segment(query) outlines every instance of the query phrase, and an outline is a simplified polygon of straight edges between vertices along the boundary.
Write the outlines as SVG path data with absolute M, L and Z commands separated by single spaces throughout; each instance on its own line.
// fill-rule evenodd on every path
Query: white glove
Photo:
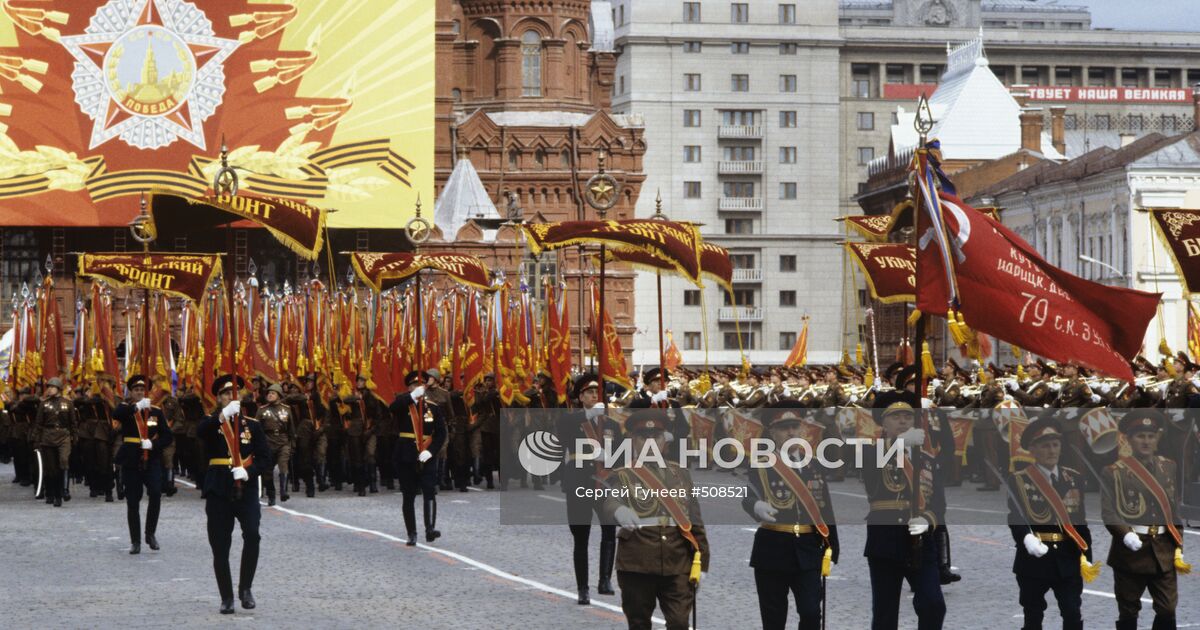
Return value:
M 1103 383 L 1098 386 L 1098 388 L 1103 394 L 1107 394 L 1111 391 L 1112 387 L 1107 383 Z
M 638 522 L 637 517 L 633 510 L 627 506 L 621 505 L 614 513 L 614 518 L 622 529 L 631 530 L 638 529 L 640 526 Z
M 651 400 L 652 403 L 657 404 L 667 401 L 668 397 L 667 393 L 664 389 L 652 395 Z
M 665 431 L 664 434 L 664 438 L 667 443 L 670 443 L 674 441 L 674 435 L 669 431 Z
M 930 527 L 930 522 L 923 517 L 918 516 L 911 518 L 908 522 L 908 528 L 910 536 L 918 536 L 927 532 Z
M 1158 386 L 1158 390 L 1160 394 L 1165 394 L 1167 390 L 1168 386 L 1168 383 L 1163 382 L 1165 383 L 1160 383 Z
M 141 442 L 141 448 L 144 450 L 150 450 L 154 447 L 150 439 L 142 439 Z
M 1014 380 L 1009 380 L 1004 382 L 1007 389 L 1011 391 L 1015 391 L 1019 389 L 1019 384 Z
M 1003 398 L 1003 400 L 1008 401 L 1013 401 L 1014 397 L 1010 394 L 1006 394 Z
M 1134 532 L 1127 532 L 1123 538 L 1123 544 L 1132 551 L 1136 552 L 1140 550 L 1143 544 L 1139 536 Z
M 422 450 L 418 456 L 419 462 L 424 463 L 431 459 L 432 455 L 430 451 L 426 450 Z
M 1027 552 L 1032 556 L 1039 558 L 1045 555 L 1049 550 L 1047 546 L 1033 534 L 1029 533 L 1024 536 L 1023 543 Z
M 1062 383 L 1055 383 L 1053 382 L 1049 384 L 1050 389 L 1056 392 L 1057 392 L 1061 391 L 1062 387 Z
M 939 378 L 935 378 L 930 380 L 930 386 L 931 386 L 936 389 L 942 385 L 942 380 Z
M 410 396 L 415 400 L 417 400 L 423 397 L 425 393 L 425 388 L 423 385 L 415 388 L 410 392 Z
M 599 402 L 585 410 L 585 416 L 590 420 L 604 415 L 605 405 Z
M 853 394 L 848 399 L 850 404 L 854 404 L 858 401 L 858 397 L 857 394 Z
M 1101 398 L 1098 394 L 1093 393 L 1091 396 L 1091 402 L 1094 403 L 1100 403 L 1102 399 Z
M 918 447 L 922 446 L 925 440 L 925 435 L 924 430 L 913 427 L 898 436 L 898 438 L 904 441 L 905 447 Z
M 225 418 L 230 419 L 236 416 L 240 411 L 240 401 L 234 400 L 223 408 L 222 414 Z
M 136 409 L 140 411 L 144 411 L 150 408 L 151 404 L 148 398 L 142 398 L 135 403 Z
M 763 522 L 768 522 L 772 523 L 776 521 L 775 515 L 778 510 L 774 508 L 767 502 L 760 500 L 755 502 L 753 508 L 756 518 Z
M 1200 377 L 1196 378 L 1193 378 L 1191 382 L 1197 389 L 1200 389 Z
M 244 467 L 236 467 L 231 469 L 234 480 L 239 481 L 244 481 L 248 480 L 248 473 Z
M 740 398 L 736 397 L 733 397 L 731 401 L 733 406 L 737 406 L 740 402 Z

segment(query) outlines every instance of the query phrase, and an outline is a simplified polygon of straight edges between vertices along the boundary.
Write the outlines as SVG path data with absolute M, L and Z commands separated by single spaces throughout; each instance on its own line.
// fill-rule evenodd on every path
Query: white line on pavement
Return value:
M 549 495 L 539 494 L 538 497 L 562 503 L 566 503 L 566 499 L 562 497 L 558 497 Z
M 503 579 L 523 585 L 571 600 L 577 599 L 577 594 L 533 580 L 515 575 L 455 552 L 418 543 L 417 548 L 454 559 Z M 306 513 L 277 505 L 272 508 L 285 513 L 354 532 L 367 534 L 393 542 L 407 542 L 406 540 L 375 530 L 361 528 L 316 515 Z M 592 600 L 591 605 L 624 615 L 622 607 Z M 666 621 L 654 615 L 651 621 L 664 626 Z M 178 479 L 176 481 L 195 488 L 195 484 Z
M 1089 589 L 1083 589 L 1082 593 L 1098 596 L 1107 597 L 1105 598 L 1115 599 L 1115 595 L 1111 593 Z M 1141 601 L 1145 603 L 1152 603 L 1152 600 L 1149 598 L 1141 598 Z

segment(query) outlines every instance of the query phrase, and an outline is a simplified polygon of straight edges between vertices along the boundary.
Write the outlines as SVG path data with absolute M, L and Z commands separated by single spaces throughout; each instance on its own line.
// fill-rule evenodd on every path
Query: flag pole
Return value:
M 659 375 L 658 379 L 661 391 L 666 391 L 667 381 L 665 359 L 663 316 L 662 279 L 661 271 L 656 270 L 657 308 L 659 361 Z M 666 221 L 667 217 L 662 211 L 662 200 L 660 189 L 656 194 L 656 209 L 652 219 Z
M 933 129 L 934 122 L 927 99 L 923 93 L 917 108 L 914 125 L 919 134 L 918 155 L 925 150 L 929 132 Z M 923 459 L 918 455 L 921 449 L 918 445 L 914 450 L 911 458 L 913 471 L 912 480 L 912 489 L 913 495 L 910 507 L 910 519 L 918 516 L 923 468 Z M 927 315 L 922 312 L 916 323 L 914 334 L 914 352 L 923 352 L 927 327 Z M 923 399 L 926 388 L 926 380 L 931 376 L 924 373 L 924 357 L 915 361 L 916 392 L 919 400 Z M 911 557 L 914 562 L 919 562 L 922 556 L 923 536 L 912 536 Z M 910 236 L 915 248 L 918 238 L 917 232 L 919 204 L 914 202 L 912 214 L 912 230 Z M 917 408 L 915 415 L 915 427 L 923 431 L 927 429 L 923 411 Z M 915 198 L 915 178 L 909 194 Z
M 597 154 L 597 173 L 588 180 L 585 190 L 586 202 L 596 210 L 601 221 L 605 220 L 607 211 L 617 204 L 619 183 L 605 171 L 606 151 L 602 146 Z M 597 360 L 599 367 L 600 398 L 606 410 L 608 406 L 604 375 L 607 361 L 606 352 L 605 296 L 606 290 L 606 246 L 602 241 L 599 252 L 599 295 L 594 326 L 598 325 L 599 329 L 593 331 L 597 347 Z M 614 335 L 616 333 L 614 322 Z

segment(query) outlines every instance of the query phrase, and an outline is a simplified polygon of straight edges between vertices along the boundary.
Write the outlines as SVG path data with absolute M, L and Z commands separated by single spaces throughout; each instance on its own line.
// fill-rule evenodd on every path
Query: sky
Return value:
M 1123 30 L 1149 30 L 1200 31 L 1200 0 L 1059 0 L 1059 4 L 1068 5 L 1086 5 L 1091 10 L 1094 28 L 1113 28 Z

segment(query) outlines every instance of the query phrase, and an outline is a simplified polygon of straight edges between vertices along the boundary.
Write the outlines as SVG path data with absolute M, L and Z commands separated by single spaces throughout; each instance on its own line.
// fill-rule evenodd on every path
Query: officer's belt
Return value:
M 874 511 L 895 510 L 909 510 L 911 505 L 910 501 L 906 500 L 879 500 L 875 501 L 871 501 L 869 505 L 870 509 Z
M 124 443 L 139 444 L 142 442 L 141 438 L 133 437 L 126 437 L 123 439 Z
M 774 523 L 761 523 L 759 528 L 772 531 L 792 534 L 798 536 L 802 534 L 809 534 L 815 531 L 812 525 Z
M 638 517 L 636 520 L 638 527 L 651 527 L 655 526 L 666 527 L 675 527 L 677 524 L 673 517 L 663 515 L 665 516 L 647 517 Z
M 1150 526 L 1144 525 L 1132 525 L 1131 528 L 1134 533 L 1141 535 L 1148 535 L 1153 536 L 1163 534 L 1166 527 L 1154 525 Z
M 1064 537 L 1062 533 L 1052 532 L 1038 532 L 1035 534 L 1039 541 L 1044 542 L 1060 542 L 1064 540 Z
M 207 464 L 211 466 L 232 466 L 232 458 L 211 458 Z M 242 458 L 243 467 L 251 465 L 254 457 L 251 455 Z
M 406 438 L 415 440 L 416 438 L 415 433 L 409 432 L 398 432 L 398 437 L 402 438 Z

